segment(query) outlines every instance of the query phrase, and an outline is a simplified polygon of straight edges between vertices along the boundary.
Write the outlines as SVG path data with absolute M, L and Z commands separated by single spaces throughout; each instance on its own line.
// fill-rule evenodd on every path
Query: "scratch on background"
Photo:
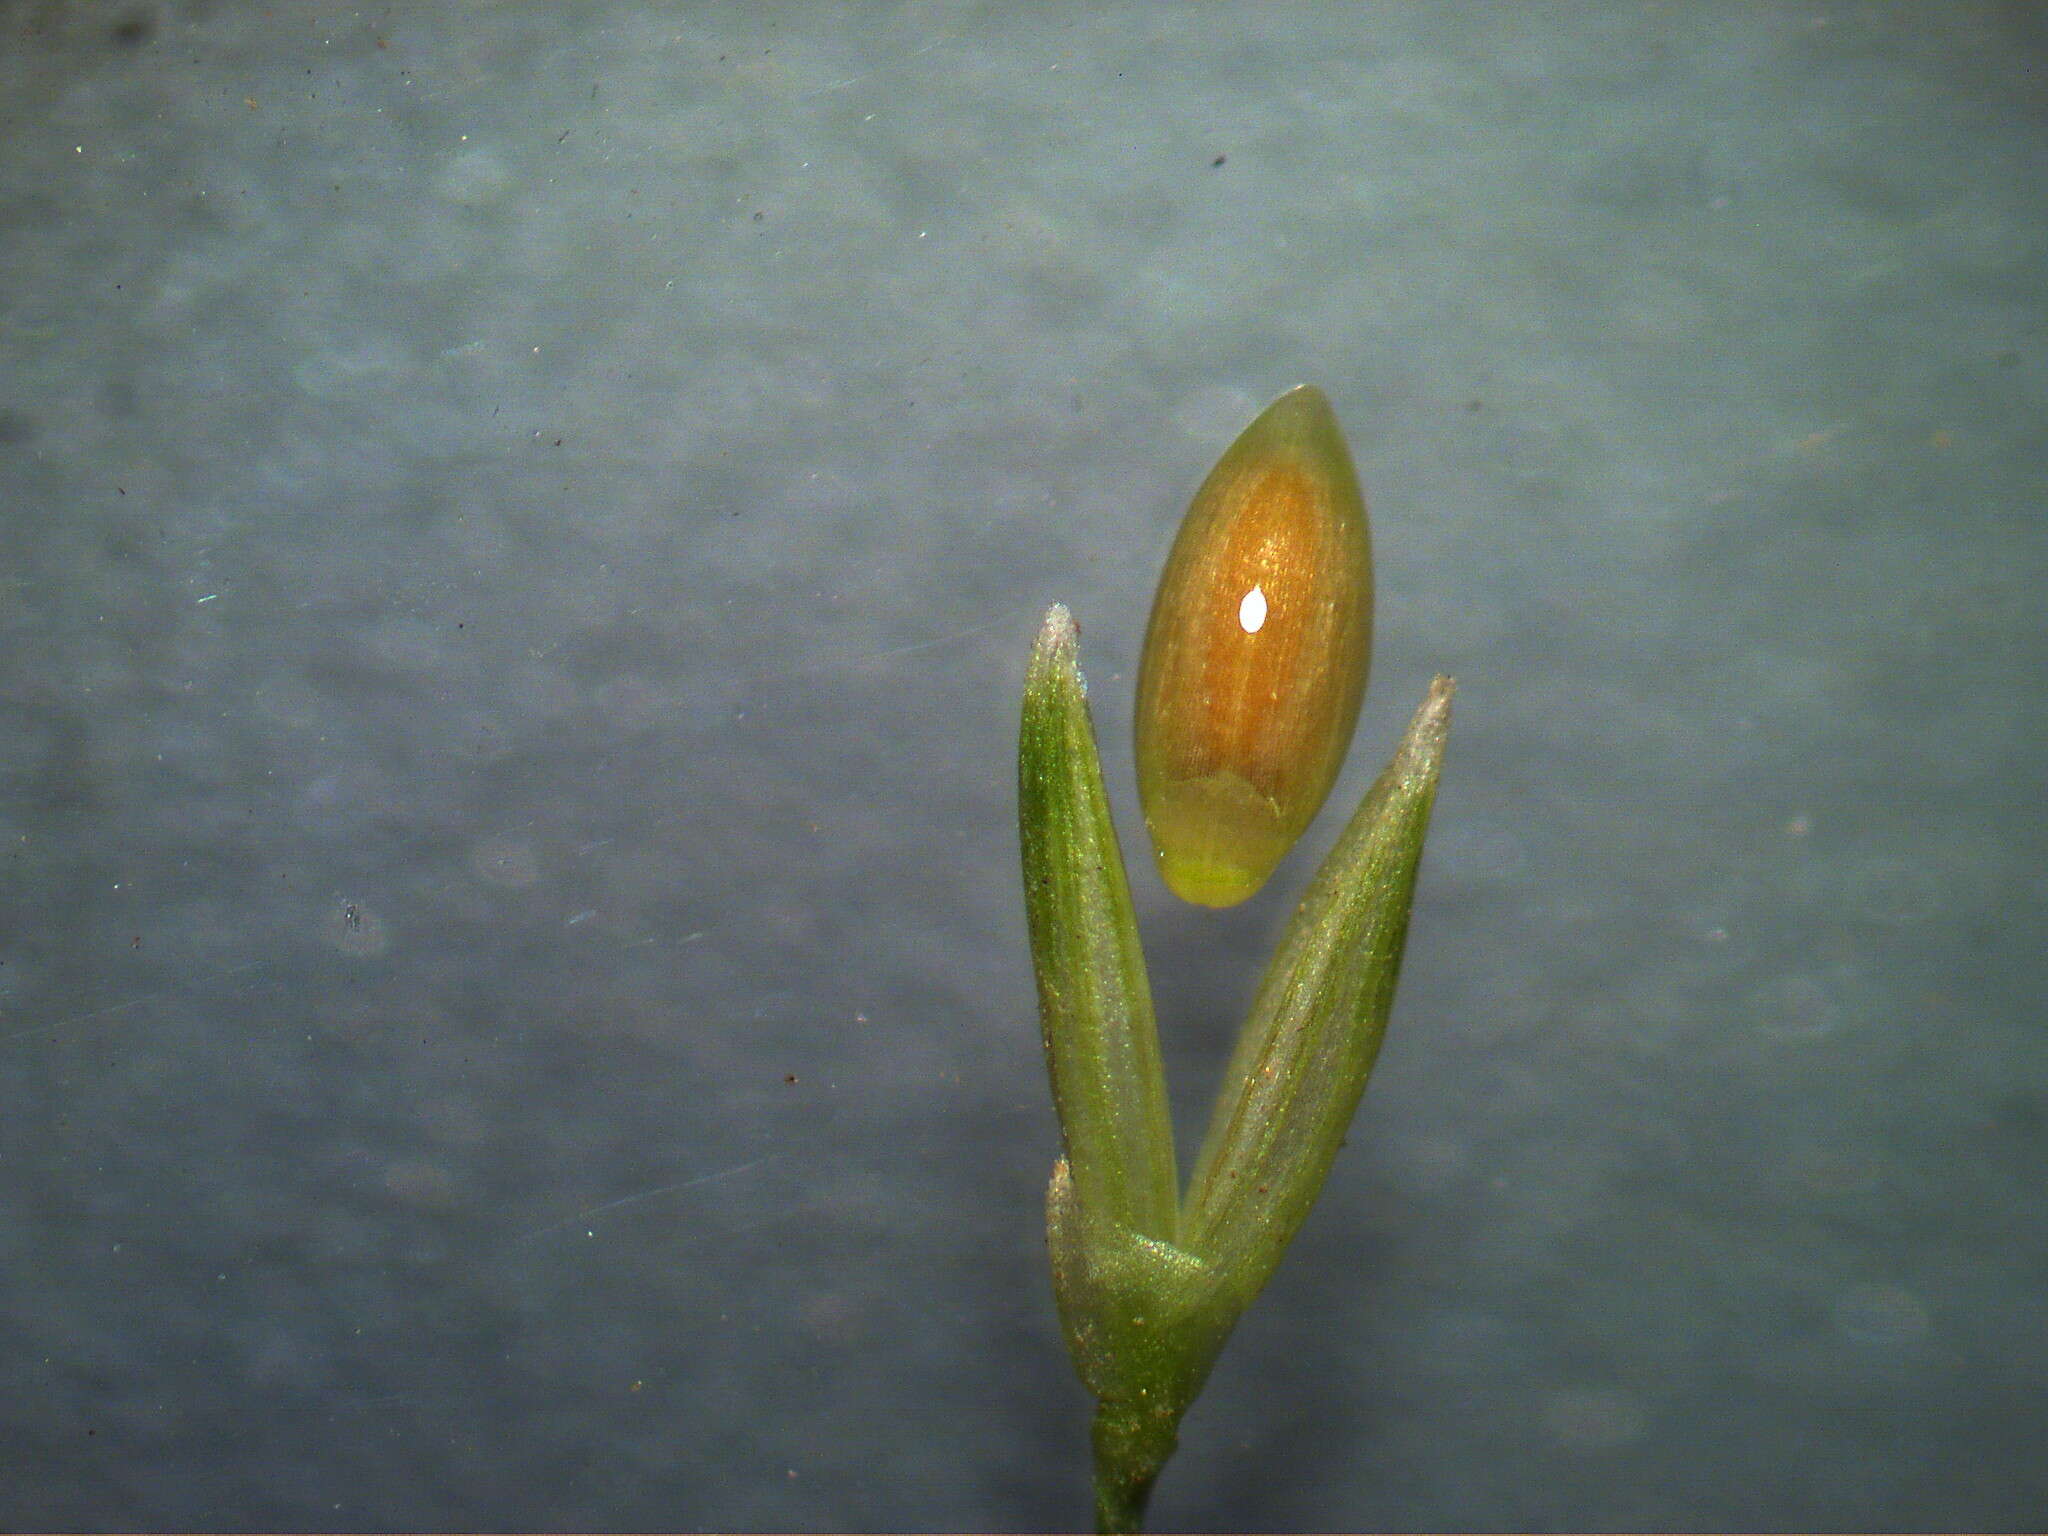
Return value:
M 131 997 L 119 1002 L 67 1016 L 52 1022 L 9 1032 L 0 1036 L 0 1044 L 9 1044 L 38 1035 L 51 1035 L 123 1013 L 171 995 L 179 989 L 166 987 Z M 268 961 L 258 960 L 221 972 L 216 979 L 238 976 L 266 965 Z
M 971 627 L 853 658 L 847 663 L 852 666 L 861 666 L 892 659 L 987 633 L 1005 626 L 1009 621 L 1005 620 Z
M 615 1211 L 664 1196 L 703 1186 L 749 1172 L 781 1158 L 786 1154 L 778 1152 L 765 1155 L 745 1163 L 644 1190 L 595 1205 L 571 1216 L 525 1233 L 513 1241 L 511 1247 L 520 1247 L 557 1232 L 569 1229 Z

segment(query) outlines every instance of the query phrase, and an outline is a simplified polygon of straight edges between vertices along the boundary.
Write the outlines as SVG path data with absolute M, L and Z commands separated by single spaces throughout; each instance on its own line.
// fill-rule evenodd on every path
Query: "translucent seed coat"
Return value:
M 1322 391 L 1302 385 L 1271 404 L 1223 455 L 1196 495 L 1181 525 L 1157 590 L 1139 668 L 1135 743 L 1141 801 L 1164 883 L 1186 901 L 1209 906 L 1232 906 L 1256 892 L 1320 809 L 1348 751 L 1370 666 L 1372 577 L 1366 508 L 1340 427 Z

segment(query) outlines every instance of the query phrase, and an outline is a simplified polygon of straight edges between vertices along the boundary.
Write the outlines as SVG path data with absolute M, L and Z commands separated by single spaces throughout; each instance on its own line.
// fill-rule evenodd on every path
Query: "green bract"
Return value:
M 1073 1183 L 1094 1212 L 1137 1234 L 1171 1240 L 1176 1226 L 1176 1172 L 1166 1092 L 1147 979 L 1123 864 L 1105 793 L 1077 657 L 1078 631 L 1065 606 L 1055 604 L 1046 615 L 1027 677 L 1020 742 L 1020 825 L 1028 922 L 1038 982 L 1042 1030 Z
M 1103 787 L 1070 615 L 1055 604 L 1037 640 L 1025 690 L 1020 749 L 1020 815 L 1026 895 L 1044 1041 L 1064 1146 L 1048 1188 L 1048 1237 L 1061 1323 L 1079 1374 L 1098 1402 L 1094 1433 L 1099 1528 L 1134 1531 L 1155 1478 L 1176 1444 L 1177 1428 L 1239 1315 L 1268 1279 L 1327 1176 L 1376 1056 L 1394 994 L 1417 869 L 1439 774 L 1453 685 L 1438 677 L 1396 752 L 1317 875 L 1277 951 L 1238 1041 L 1185 1202 L 1177 1201 L 1171 1130 L 1150 995 L 1119 847 Z

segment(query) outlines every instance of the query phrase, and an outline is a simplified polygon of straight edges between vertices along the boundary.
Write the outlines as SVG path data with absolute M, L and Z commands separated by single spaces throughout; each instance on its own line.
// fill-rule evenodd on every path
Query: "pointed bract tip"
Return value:
M 1455 678 L 1438 673 L 1433 679 L 1423 704 L 1418 711 L 1415 722 L 1416 728 L 1426 727 L 1441 730 L 1447 725 L 1456 688 Z
M 1042 623 L 1038 644 L 1042 647 L 1074 643 L 1078 632 L 1077 627 L 1068 608 L 1063 603 L 1055 602 L 1048 609 Z
M 1411 782 L 1436 770 L 1447 734 L 1455 688 L 1455 680 L 1445 675 L 1436 675 L 1424 701 L 1412 719 L 1398 750 L 1395 772 L 1402 781 Z
M 1071 671 L 1079 678 L 1078 655 L 1078 627 L 1065 605 L 1056 602 L 1048 609 L 1034 644 L 1030 670 L 1033 678 L 1041 678 L 1050 673 Z M 1085 693 L 1084 678 L 1079 682 Z

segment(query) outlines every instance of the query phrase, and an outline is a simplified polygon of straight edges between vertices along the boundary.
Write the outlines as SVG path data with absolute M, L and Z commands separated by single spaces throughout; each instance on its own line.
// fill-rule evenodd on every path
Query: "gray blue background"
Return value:
M 1043 606 L 1073 607 L 1150 952 L 1186 1156 L 1259 969 L 1298 889 L 1437 670 L 1461 688 L 1393 1033 L 1323 1203 L 1224 1356 L 1154 1504 L 1159 1528 L 2038 1528 L 2048 1504 L 2048 1040 L 2043 1019 L 2048 529 L 2048 11 L 1980 5 L 252 6 L 0 4 L 0 1522 L 15 1527 L 1025 1529 L 1085 1524 L 1085 1400 L 1061 1350 L 1044 1269 L 1039 1200 L 1055 1148 L 1017 892 L 1012 794 L 1016 694 Z M 1223 916 L 1178 907 L 1145 866 L 1129 772 L 1129 685 L 1152 583 L 1187 495 L 1261 404 L 1301 380 L 1323 385 L 1349 431 L 1374 515 L 1380 595 L 1374 686 L 1336 803 L 1257 902 Z

